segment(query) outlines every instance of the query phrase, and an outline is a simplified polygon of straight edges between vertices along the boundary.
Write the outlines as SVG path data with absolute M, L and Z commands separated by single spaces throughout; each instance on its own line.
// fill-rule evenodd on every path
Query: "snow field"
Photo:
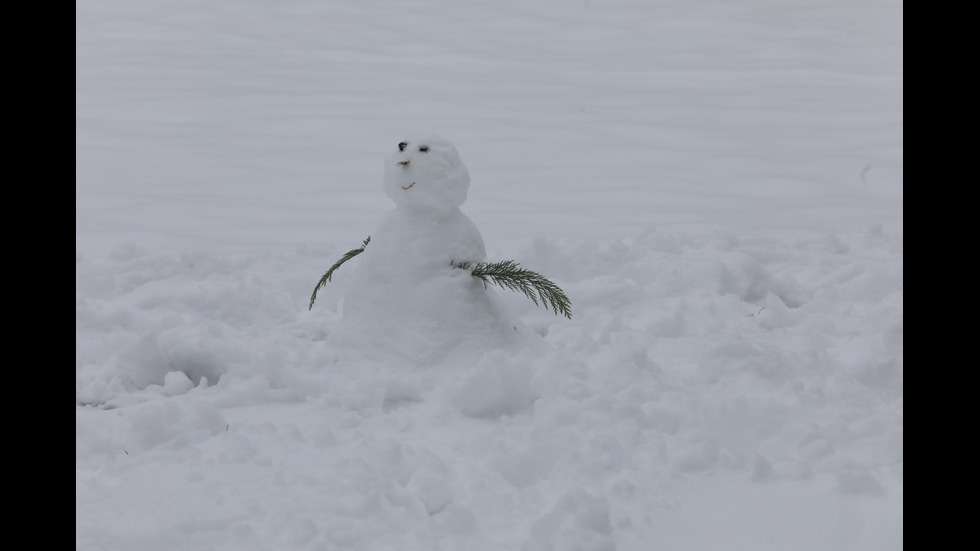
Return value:
M 902 489 L 902 240 L 873 227 L 864 232 L 828 235 L 816 241 L 742 243 L 734 235 L 670 235 L 651 228 L 632 238 L 609 242 L 539 238 L 514 258 L 557 282 L 573 300 L 573 319 L 560 318 L 507 291 L 496 293 L 541 339 L 545 347 L 493 350 L 400 371 L 365 352 L 361 357 L 325 347 L 353 266 L 343 266 L 311 312 L 305 308 L 312 286 L 330 259 L 351 248 L 268 254 L 151 254 L 127 244 L 99 262 L 76 257 L 77 285 L 95 290 L 77 303 L 78 358 L 76 397 L 90 406 L 76 415 L 76 460 L 88 507 L 107 499 L 133 506 L 133 511 L 76 525 L 79 546 L 86 548 L 130 543 L 143 549 L 196 548 L 251 548 L 249 542 L 273 542 L 278 548 L 549 549 L 639 549 L 680 504 L 670 498 L 673 486 L 709 477 L 777 491 L 797 483 L 816 484 L 831 495 L 868 499 Z M 153 529 L 141 525 L 149 515 L 144 493 L 153 493 L 153 506 L 168 512 Z M 99 364 L 98 352 L 110 347 L 120 352 L 109 363 Z M 157 475 L 175 477 L 161 494 Z M 787 539 L 806 528 L 789 524 Z

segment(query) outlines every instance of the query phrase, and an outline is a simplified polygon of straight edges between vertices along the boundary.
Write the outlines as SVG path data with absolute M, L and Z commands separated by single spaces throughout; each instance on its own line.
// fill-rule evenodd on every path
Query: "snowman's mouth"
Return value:
M 409 160 L 405 160 L 403 161 L 397 162 L 396 165 L 407 167 L 407 166 L 410 162 Z M 401 186 L 403 190 L 407 190 L 415 185 L 415 181 L 408 186 Z

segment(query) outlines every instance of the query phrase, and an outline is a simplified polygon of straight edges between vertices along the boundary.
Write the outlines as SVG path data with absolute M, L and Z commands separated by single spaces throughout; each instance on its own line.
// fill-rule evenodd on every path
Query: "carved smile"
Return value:
M 415 182 L 414 182 L 408 186 L 401 186 L 403 190 L 406 190 L 414 186 L 415 184 Z

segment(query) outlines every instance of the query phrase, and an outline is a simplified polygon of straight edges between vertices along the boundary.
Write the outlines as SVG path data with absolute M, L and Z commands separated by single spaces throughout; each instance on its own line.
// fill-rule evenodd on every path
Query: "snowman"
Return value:
M 491 349 L 512 348 L 541 338 L 510 313 L 497 295 L 469 268 L 480 264 L 487 257 L 484 241 L 475 223 L 459 209 L 467 197 L 470 175 L 453 144 L 437 136 L 401 140 L 384 161 L 383 189 L 396 206 L 384 217 L 361 249 L 350 252 L 345 260 L 356 254 L 358 259 L 343 300 L 341 320 L 328 336 L 328 344 L 336 348 L 356 349 L 367 353 L 395 356 L 416 365 L 427 365 L 454 357 L 476 357 Z M 321 282 L 329 280 L 330 271 Z

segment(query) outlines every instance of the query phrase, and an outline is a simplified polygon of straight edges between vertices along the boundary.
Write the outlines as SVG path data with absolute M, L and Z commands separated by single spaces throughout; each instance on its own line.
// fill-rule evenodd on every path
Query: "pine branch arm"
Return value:
M 541 305 L 551 310 L 557 315 L 561 314 L 570 319 L 571 315 L 571 302 L 561 288 L 540 274 L 536 272 L 523 268 L 517 263 L 511 260 L 494 263 L 480 263 L 472 268 L 471 274 L 483 281 L 485 287 L 491 283 L 510 290 L 521 292 L 531 300 L 536 306 Z M 458 264 L 452 263 L 454 267 L 465 269 L 470 268 L 470 262 L 462 262 Z
M 364 250 L 370 241 L 370 235 L 363 242 L 361 247 L 357 249 L 353 249 L 344 254 L 342 258 L 332 265 L 321 278 L 315 287 L 310 300 L 308 309 L 311 310 L 316 298 L 318 290 L 324 286 L 326 282 L 330 281 L 335 270 L 350 259 L 364 251 Z

